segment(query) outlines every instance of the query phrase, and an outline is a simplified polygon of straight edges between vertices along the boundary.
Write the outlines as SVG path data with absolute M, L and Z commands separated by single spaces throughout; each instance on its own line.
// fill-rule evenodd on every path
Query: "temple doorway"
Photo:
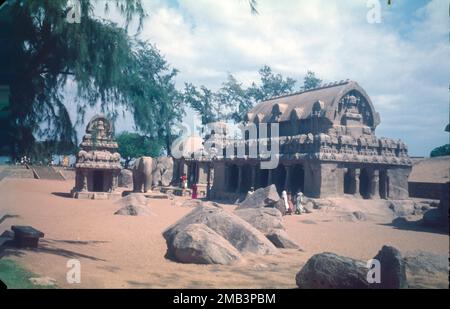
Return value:
M 355 194 L 357 189 L 356 187 L 355 174 L 355 170 L 353 169 L 348 168 L 346 173 L 344 175 L 344 193 L 347 194 Z
M 103 171 L 93 171 L 93 192 L 103 192 L 104 190 L 104 178 Z
M 281 193 L 284 189 L 286 177 L 286 173 L 285 166 L 280 164 L 274 171 L 274 180 L 273 182 L 276 186 L 278 193 L 282 194 Z
M 389 195 L 388 189 L 389 187 L 389 178 L 387 175 L 387 171 L 385 170 L 380 170 L 379 181 L 379 190 L 380 198 L 385 199 L 387 199 Z
M 235 165 L 231 165 L 228 170 L 229 175 L 228 176 L 228 188 L 229 192 L 235 192 L 237 189 L 238 183 L 237 185 L 239 175 L 239 171 L 237 166 Z
M 266 169 L 260 169 L 259 172 L 259 176 L 257 180 L 258 184 L 258 188 L 265 187 L 268 185 L 268 170 Z
M 370 180 L 370 176 L 369 172 L 367 168 L 362 168 L 361 171 L 359 179 L 360 179 L 360 185 L 359 192 L 363 198 L 367 199 L 370 198 L 371 192 L 370 184 L 371 186 Z
M 290 180 L 289 178 L 290 183 L 289 190 L 294 194 L 300 191 L 304 193 L 304 170 L 302 165 L 295 165 L 290 172 Z

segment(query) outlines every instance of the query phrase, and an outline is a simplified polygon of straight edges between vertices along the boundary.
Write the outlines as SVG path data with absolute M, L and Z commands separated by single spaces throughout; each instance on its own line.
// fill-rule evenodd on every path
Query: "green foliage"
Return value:
M 7 285 L 8 289 L 26 289 L 49 288 L 53 288 L 55 287 L 41 286 L 35 285 L 31 283 L 29 279 L 34 277 L 38 277 L 38 276 L 29 271 L 25 269 L 14 261 L 7 259 L 0 259 L 0 279 Z
M 127 27 L 134 17 L 139 18 L 140 28 L 145 14 L 140 0 L 113 0 L 105 3 L 105 11 L 109 10 L 109 5 L 114 4 L 125 19 L 125 28 L 120 28 L 114 23 L 94 16 L 94 0 L 81 0 L 81 23 L 67 23 L 66 16 L 68 5 L 68 0 L 54 1 L 28 0 L 12 2 L 11 11 L 12 21 L 10 39 L 12 61 L 15 65 L 10 81 L 11 123 L 8 133 L 14 137 L 11 152 L 14 157 L 30 153 L 36 136 L 40 138 L 76 143 L 74 127 L 64 104 L 63 90 L 68 81 L 74 81 L 77 91 L 76 108 L 78 117 L 77 122 L 84 122 L 86 107 L 100 104 L 101 110 L 111 118 L 115 120 L 121 107 L 133 111 L 138 130 L 165 140 L 170 139 L 169 128 L 182 112 L 177 102 L 172 102 L 177 96 L 172 80 L 177 71 L 168 69 L 167 63 L 153 46 L 128 35 Z
M 322 82 L 322 80 L 316 77 L 315 73 L 309 70 L 304 78 L 304 83 L 302 89 L 303 90 L 307 90 L 315 88 L 320 86 Z
M 253 83 L 251 87 L 248 90 L 249 96 L 257 102 L 266 100 L 275 97 L 288 94 L 293 92 L 296 81 L 292 78 L 287 77 L 285 80 L 282 75 L 273 73 L 271 68 L 269 66 L 265 66 L 259 70 L 260 78 L 260 85 Z
M 185 88 L 183 94 L 183 100 L 187 106 L 189 106 L 199 113 L 203 125 L 211 122 L 232 120 L 236 123 L 242 122 L 247 112 L 258 102 L 270 99 L 276 97 L 293 93 L 296 82 L 293 78 L 287 77 L 274 73 L 269 66 L 264 66 L 259 71 L 260 79 L 259 83 L 253 82 L 249 88 L 243 88 L 242 84 L 231 74 L 229 74 L 227 80 L 217 92 L 214 92 L 204 86 L 197 87 L 191 84 L 185 84 Z M 308 89 L 319 86 L 322 81 L 316 77 L 314 72 L 308 71 L 305 77 L 302 89 Z
M 448 156 L 450 155 L 450 144 L 445 144 L 445 145 L 438 147 L 432 150 L 430 154 L 430 157 Z
M 147 156 L 156 157 L 160 155 L 162 151 L 163 145 L 160 140 L 156 139 L 152 139 L 146 136 L 140 135 L 136 133 L 130 133 L 125 131 L 119 134 L 116 138 L 119 145 L 119 152 L 125 161 L 125 167 L 127 168 L 131 160 L 143 156 Z

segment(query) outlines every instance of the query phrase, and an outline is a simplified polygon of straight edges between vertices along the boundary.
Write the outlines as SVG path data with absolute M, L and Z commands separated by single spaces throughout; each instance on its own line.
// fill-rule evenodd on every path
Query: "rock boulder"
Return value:
M 266 234 L 266 237 L 278 248 L 294 249 L 298 249 L 299 247 L 293 240 L 289 238 L 289 237 L 285 231 L 281 229 L 275 229 Z
M 341 256 L 331 253 L 320 253 L 311 257 L 303 267 L 296 275 L 296 283 L 299 288 L 312 289 L 355 289 L 368 288 L 369 284 L 366 277 L 368 269 L 364 263 L 350 258 Z
M 278 209 L 274 208 L 245 208 L 234 211 L 235 214 L 249 223 L 254 227 L 264 234 L 268 233 L 274 229 L 284 229 L 282 222 L 282 214 Z
M 407 288 L 408 286 L 406 275 L 406 270 L 405 263 L 400 253 L 396 248 L 389 246 L 383 246 L 382 248 L 374 258 L 380 262 L 381 272 L 381 283 L 372 285 L 376 288 L 389 289 L 394 289 Z
M 277 202 L 280 201 L 280 197 L 278 193 L 275 185 L 270 185 L 270 186 L 263 188 L 258 189 L 250 195 L 246 197 L 244 201 L 240 203 L 237 209 L 254 208 L 271 207 L 275 207 Z
M 225 239 L 242 254 L 248 253 L 263 254 L 261 255 L 276 253 L 277 250 L 271 242 L 259 231 L 247 222 L 236 215 L 225 211 L 224 209 L 217 207 L 203 205 L 196 208 L 165 231 L 163 235 L 168 245 L 168 255 L 171 256 L 174 254 L 170 250 L 176 235 L 186 229 L 189 224 L 203 224 L 207 226 L 219 235 Z
M 229 242 L 204 224 L 191 224 L 175 235 L 170 250 L 173 254 L 176 260 L 183 263 L 208 264 L 229 264 L 240 259 L 242 255 Z

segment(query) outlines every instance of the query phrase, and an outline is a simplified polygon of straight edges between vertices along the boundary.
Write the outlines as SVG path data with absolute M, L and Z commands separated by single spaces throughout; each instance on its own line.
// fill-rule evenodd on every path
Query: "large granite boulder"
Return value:
M 242 254 L 251 253 L 262 255 L 276 253 L 278 249 L 260 232 L 243 219 L 218 207 L 202 205 L 196 208 L 173 225 L 168 228 L 163 234 L 168 244 L 168 255 L 173 257 L 173 252 L 170 251 L 173 242 L 177 234 L 186 229 L 188 225 L 197 223 L 205 225 L 224 238 Z
M 288 235 L 285 230 L 279 229 L 274 229 L 266 234 L 266 236 L 277 248 L 294 249 L 298 249 L 299 247 Z
M 241 258 L 241 256 L 237 249 L 232 246 L 229 242 L 204 224 L 191 224 L 175 235 L 173 242 L 170 243 L 171 247 L 169 250 L 173 253 L 174 258 L 178 261 L 184 263 L 207 264 L 229 264 Z
M 330 253 L 320 253 L 311 257 L 303 267 L 296 275 L 296 283 L 299 288 L 312 289 L 355 289 L 368 288 L 369 284 L 367 280 L 367 274 L 368 270 L 365 264 L 360 261 Z
M 387 289 L 395 289 L 406 288 L 408 287 L 406 275 L 406 270 L 405 263 L 400 253 L 396 248 L 389 246 L 384 245 L 382 248 L 374 258 L 380 262 L 381 271 L 381 275 L 380 277 L 381 281 L 379 284 L 375 283 L 376 284 L 371 285 L 376 288 Z
M 239 209 L 234 211 L 235 214 L 249 223 L 264 234 L 268 233 L 274 229 L 284 229 L 282 222 L 282 214 L 278 209 L 274 208 L 245 208 L 243 209 Z
M 171 185 L 173 178 L 173 172 L 174 162 L 172 157 L 158 157 L 154 166 L 153 173 L 152 171 L 153 186 L 162 186 L 166 187 Z
M 240 203 L 237 209 L 254 208 L 271 207 L 275 207 L 276 203 L 280 201 L 280 197 L 278 193 L 275 185 L 270 185 L 270 186 L 263 188 L 258 189 L 250 195 L 248 195 L 244 201 Z
M 119 175 L 118 179 L 118 183 L 119 187 L 132 188 L 133 186 L 133 174 L 131 170 L 126 169 L 122 169 Z

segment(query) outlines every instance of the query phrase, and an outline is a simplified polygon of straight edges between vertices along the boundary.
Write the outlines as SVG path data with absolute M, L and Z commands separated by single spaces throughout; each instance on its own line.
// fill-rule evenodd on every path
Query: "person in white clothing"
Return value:
M 285 190 L 283 191 L 282 192 L 282 198 L 284 203 L 285 209 L 285 213 L 288 214 L 290 209 L 289 207 L 288 198 L 286 190 Z

